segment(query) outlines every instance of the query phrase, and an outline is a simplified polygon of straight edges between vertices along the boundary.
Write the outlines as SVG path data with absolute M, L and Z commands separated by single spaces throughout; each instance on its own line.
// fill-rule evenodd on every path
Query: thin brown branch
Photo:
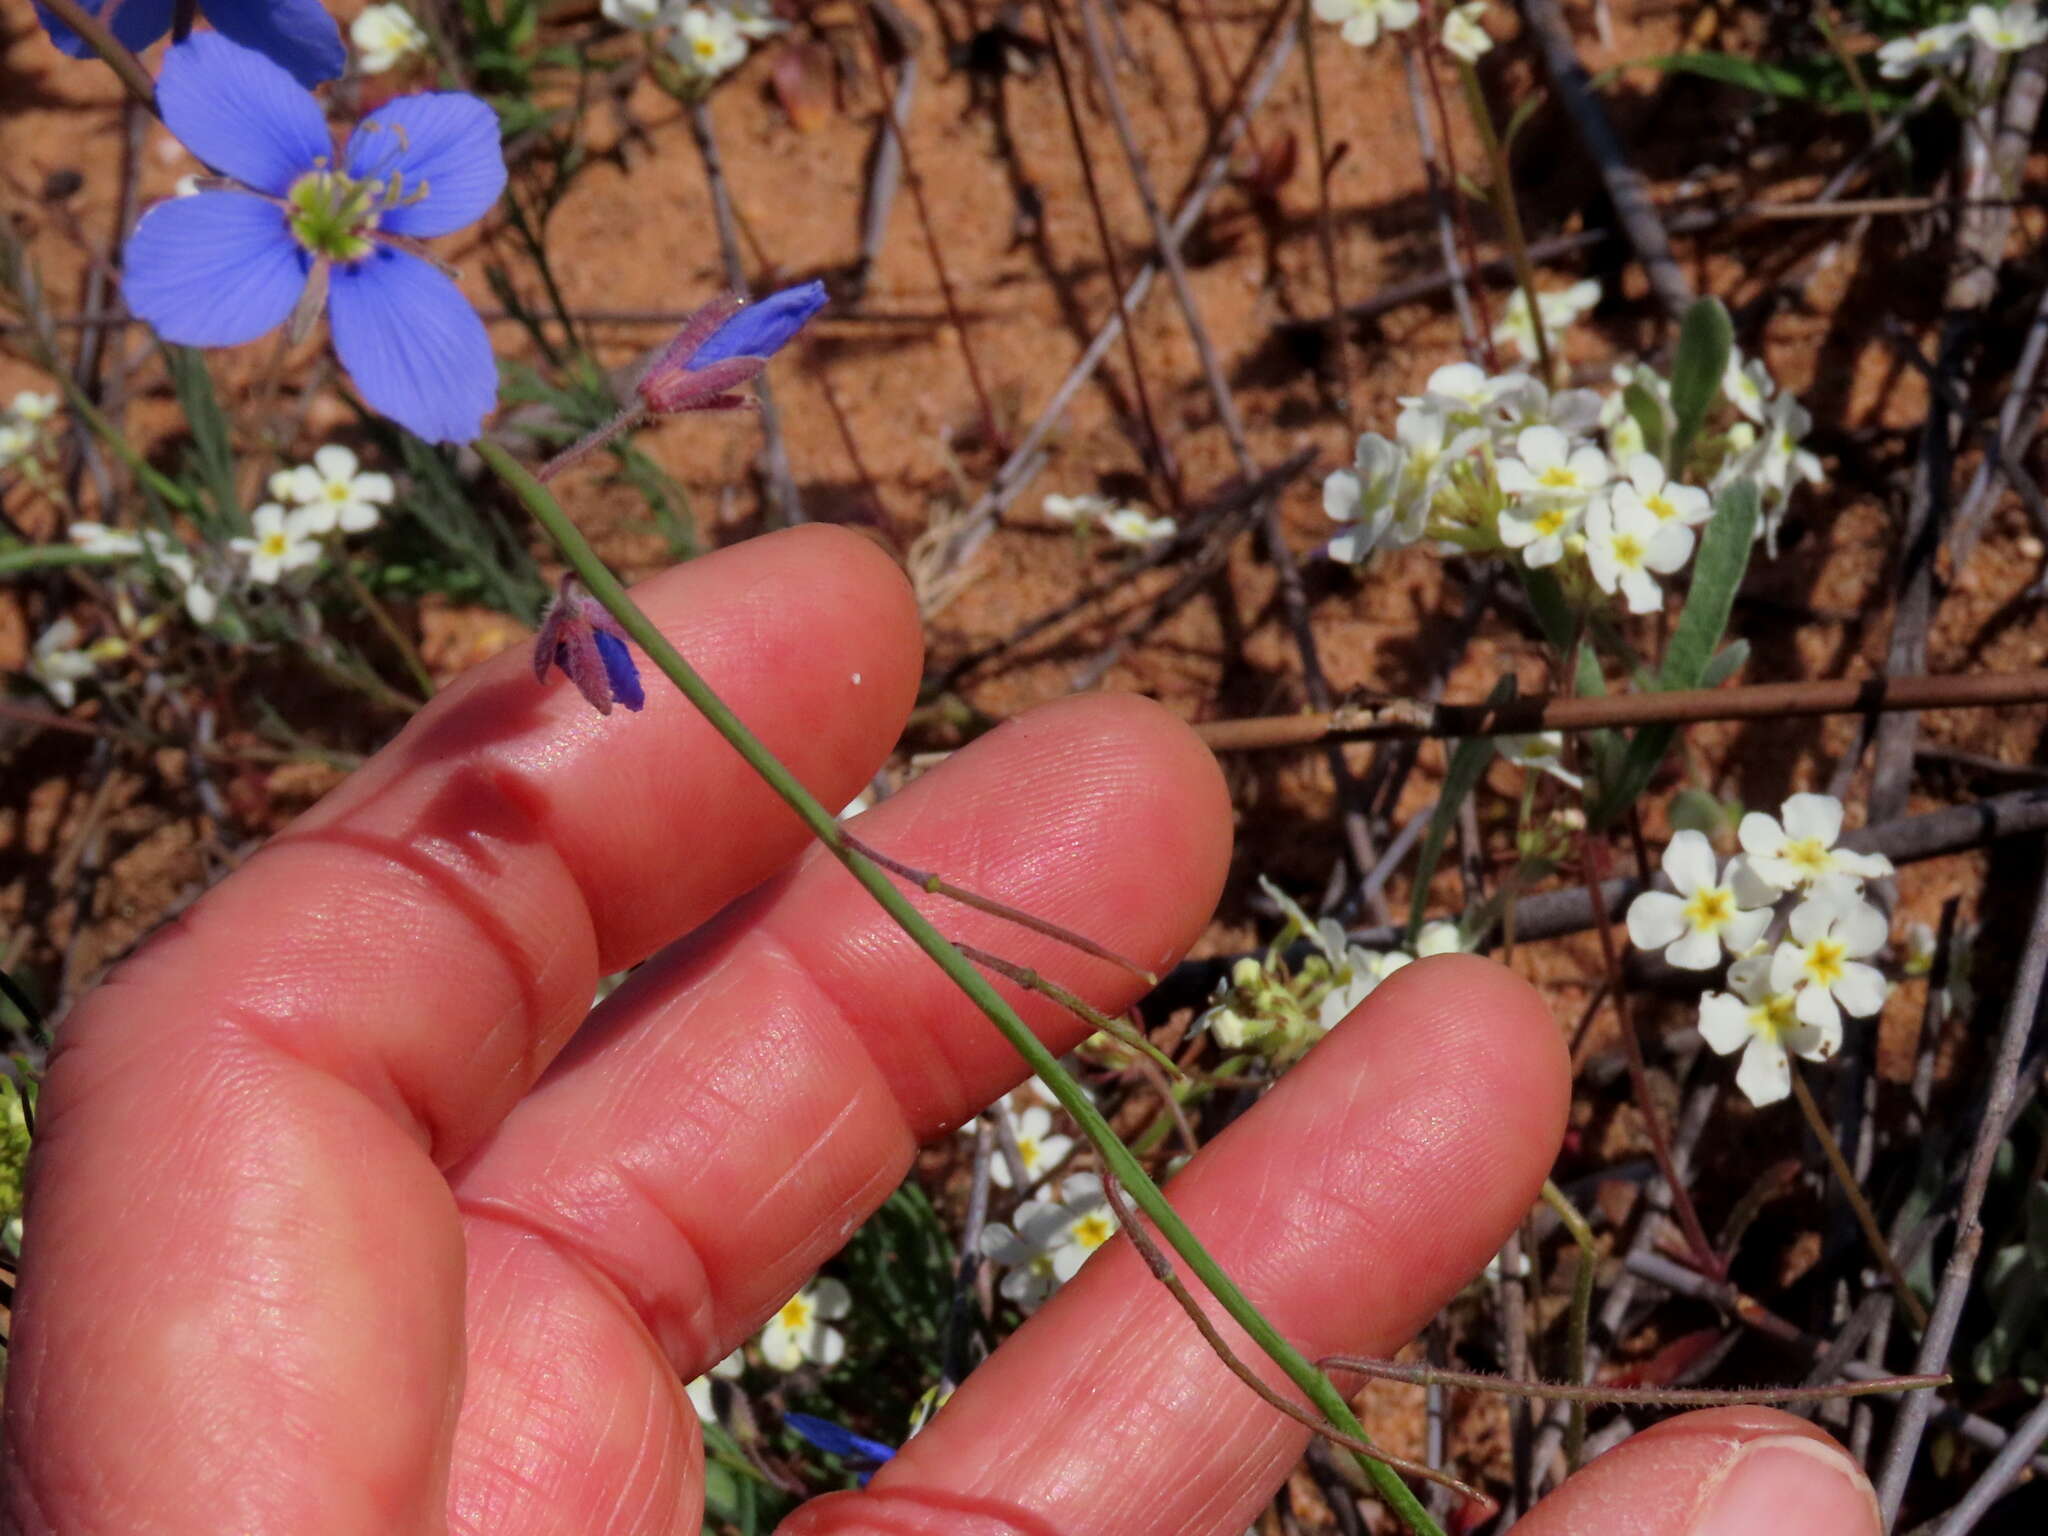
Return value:
M 1327 712 L 1203 722 L 1194 728 L 1213 752 L 1317 747 L 1330 742 L 1484 736 L 1552 731 L 1579 732 L 1654 724 L 1791 718 L 1832 714 L 2010 706 L 2048 702 L 2048 670 L 2024 672 L 1875 677 L 1589 697 L 1526 696 L 1502 703 L 1429 703 L 1403 699 L 1349 705 Z
M 1686 1408 L 1763 1405 L 1936 1389 L 1951 1383 L 1948 1375 L 1904 1375 L 1815 1386 L 1805 1385 L 1719 1389 L 1620 1386 L 1600 1383 L 1578 1384 L 1536 1379 L 1519 1379 L 1493 1373 L 1452 1370 L 1421 1362 L 1409 1363 L 1371 1357 L 1330 1355 L 1316 1362 L 1326 1370 L 1352 1371 L 1365 1376 L 1420 1386 L 1432 1385 L 1565 1402 Z

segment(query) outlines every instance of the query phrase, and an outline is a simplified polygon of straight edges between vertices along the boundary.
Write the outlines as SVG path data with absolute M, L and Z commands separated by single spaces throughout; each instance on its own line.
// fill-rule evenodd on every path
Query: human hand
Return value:
M 459 680 L 378 757 L 120 968 L 73 1012 L 44 1086 L 5 1410 L 9 1511 L 26 1532 L 691 1533 L 702 1500 L 699 1428 L 681 1385 L 744 1340 L 902 1179 L 914 1153 L 1017 1081 L 1017 1058 L 676 694 L 653 686 L 644 714 L 596 718 L 565 683 L 541 690 L 515 654 Z M 1173 1182 L 1174 1202 L 1265 1313 L 1307 1353 L 1393 1353 L 1496 1249 L 1531 1201 L 1558 1145 L 1569 1088 L 1557 1030 L 1529 988 L 1487 961 L 1447 957 L 1405 968 Z M 1303 1434 L 1230 1377 L 1126 1243 L 1112 1244 L 990 1360 L 864 1492 L 813 1501 L 784 1528 L 802 1536 L 1237 1532 L 1302 1450 Z M 1040 709 L 958 754 L 860 822 L 873 843 L 1163 967 L 1203 928 L 1225 871 L 1232 815 L 1214 765 L 1183 728 L 1146 703 L 1097 696 Z M 713 684 L 827 804 L 850 799 L 896 740 L 920 674 L 919 619 L 888 560 L 852 534 L 808 528 L 709 555 L 641 587 L 639 599 Z M 1748 1409 L 1688 1416 L 1633 1439 L 1576 1477 L 1524 1524 L 1533 1533 L 1875 1532 L 1869 1488 L 1845 1456 L 1802 1420 Z M 1130 976 L 976 912 L 947 906 L 946 929 L 1051 974 L 1111 1011 L 1134 1000 Z M 1034 995 L 1018 1006 L 1055 1050 L 1084 1029 Z M 579 1030 L 599 975 L 648 962 Z

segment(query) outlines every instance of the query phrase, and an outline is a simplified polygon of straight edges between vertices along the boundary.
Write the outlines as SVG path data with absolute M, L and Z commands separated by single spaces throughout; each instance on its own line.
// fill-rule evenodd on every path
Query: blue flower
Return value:
M 786 1412 L 783 1416 L 784 1425 L 819 1450 L 842 1459 L 867 1461 L 879 1465 L 893 1459 L 897 1448 L 865 1437 L 823 1418 L 796 1412 Z M 872 1475 L 872 1470 L 859 1473 L 859 1483 L 864 1487 Z
M 337 24 L 317 0 L 200 0 L 200 11 L 223 36 L 274 61 L 307 87 L 339 76 L 346 66 L 346 53 Z M 79 0 L 84 10 L 99 19 L 111 7 L 115 8 L 107 23 L 116 39 L 131 50 L 142 51 L 171 29 L 176 0 Z M 76 59 L 90 57 L 92 51 L 82 38 L 37 2 L 34 9 L 55 47 Z
M 608 715 L 615 702 L 636 713 L 645 705 L 644 691 L 622 629 L 615 618 L 571 576 L 564 576 L 556 595 L 542 617 L 533 657 L 536 679 L 545 682 L 551 669 L 558 667 L 601 714 Z
M 735 356 L 769 357 L 787 343 L 828 302 L 824 283 L 814 281 L 776 293 L 740 308 L 691 355 L 688 365 L 695 370 Z
M 369 406 L 429 441 L 468 441 L 496 403 L 496 367 L 482 322 L 449 275 L 413 252 L 421 238 L 449 234 L 479 219 L 497 199 L 506 177 L 495 114 L 481 100 L 458 92 L 397 98 L 362 120 L 338 158 L 320 105 L 274 63 L 213 33 L 200 33 L 169 49 L 157 88 L 165 125 L 200 159 L 230 178 L 229 184 L 159 204 L 143 216 L 123 250 L 123 291 L 131 309 L 168 341 L 203 347 L 232 346 L 258 338 L 289 319 L 303 331 L 326 309 L 335 351 Z

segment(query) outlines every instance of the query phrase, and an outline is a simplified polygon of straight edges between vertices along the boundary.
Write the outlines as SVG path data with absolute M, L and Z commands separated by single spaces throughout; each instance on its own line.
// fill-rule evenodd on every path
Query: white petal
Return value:
M 852 1297 L 846 1286 L 836 1279 L 825 1278 L 815 1281 L 810 1290 L 812 1302 L 818 1316 L 827 1319 L 836 1319 L 846 1316 L 851 1309 Z
M 803 1363 L 804 1355 L 793 1332 L 778 1321 L 771 1321 L 761 1332 L 759 1343 L 764 1360 L 773 1368 L 785 1372 L 793 1371 Z
M 1744 850 L 1754 859 L 1777 856 L 1787 841 L 1786 834 L 1774 817 L 1762 812 L 1748 812 L 1738 825 L 1738 838 Z M 1766 880 L 1781 890 L 1788 887 L 1765 875 Z M 1752 864 L 1758 874 L 1763 876 L 1763 871 Z
M 1886 980 L 1876 968 L 1855 961 L 1844 965 L 1842 974 L 1832 986 L 1833 996 L 1852 1016 L 1867 1017 L 1882 1011 L 1889 990 Z
M 1841 1048 L 1843 1031 L 1839 1018 L 1829 1024 L 1802 1028 L 1792 1032 L 1786 1043 L 1790 1049 L 1811 1060 L 1825 1061 L 1833 1058 Z
M 1795 1015 L 1802 1023 L 1824 1029 L 1840 1029 L 1840 1011 L 1833 997 L 1827 989 L 1816 985 L 1801 986 L 1796 994 Z
M 1754 1038 L 1744 1055 L 1736 1076 L 1737 1087 L 1759 1108 L 1784 1100 L 1790 1093 L 1790 1065 L 1784 1049 L 1774 1041 L 1759 1036 Z
M 1052 1254 L 1054 1276 L 1062 1284 L 1071 1279 L 1082 1267 L 1090 1256 L 1090 1251 L 1078 1243 L 1067 1243 Z
M 1003 1223 L 990 1222 L 983 1227 L 978 1243 L 981 1254 L 1005 1268 L 1028 1263 L 1037 1251 Z
M 846 1342 L 840 1331 L 829 1326 L 821 1326 L 814 1329 L 808 1342 L 810 1357 L 825 1368 L 834 1365 L 845 1356 Z
M 1742 957 L 1762 938 L 1774 914 L 1769 907 L 1736 912 L 1722 927 L 1721 938 L 1731 956 Z
M 1337 522 L 1349 522 L 1359 515 L 1362 493 L 1361 482 L 1358 475 L 1347 469 L 1338 469 L 1327 476 L 1323 484 L 1323 504 L 1326 515 Z M 1066 521 L 1065 513 L 1051 511 L 1054 497 L 1046 497 L 1047 511 L 1054 516 Z
M 1859 959 L 1875 953 L 1886 944 L 1889 934 L 1889 926 L 1882 912 L 1873 905 L 1859 900 L 1842 907 L 1835 926 L 1835 936 L 1843 942 L 1850 957 Z
M 1717 862 L 1710 842 L 1702 832 L 1688 829 L 1674 834 L 1662 857 L 1662 867 L 1679 893 L 1689 895 L 1703 887 L 1714 887 Z
M 1731 1054 L 1745 1045 L 1753 1033 L 1749 1024 L 1749 1005 L 1730 994 L 1710 991 L 1701 998 L 1699 1016 L 1699 1029 L 1710 1048 L 1722 1055 Z
M 1769 980 L 1773 965 L 1773 957 L 1769 955 L 1751 955 L 1737 961 L 1729 967 L 1728 982 L 1733 991 L 1752 1005 L 1762 1003 L 1773 991 Z
M 1688 930 L 1683 915 L 1685 903 L 1680 897 L 1665 892 L 1651 891 L 1638 895 L 1628 909 L 1626 921 L 1630 939 L 1640 950 L 1658 949 L 1680 938 Z
M 1794 839 L 1816 839 L 1823 847 L 1832 847 L 1841 832 L 1843 813 L 1842 804 L 1832 796 L 1812 793 L 1801 793 L 1789 797 L 1783 807 L 1783 824 L 1787 835 Z
M 1804 947 L 1782 940 L 1771 957 L 1769 975 L 1769 989 L 1774 992 L 1789 992 L 1804 979 L 1806 954 Z
M 331 482 L 346 482 L 354 478 L 359 467 L 359 459 L 348 447 L 338 444 L 329 444 L 317 449 L 313 456 L 313 462 L 324 479 Z
M 1733 891 L 1739 908 L 1768 908 L 1774 906 L 1781 892 L 1781 888 L 1772 884 L 1757 873 L 1749 856 L 1739 853 L 1731 858 L 1723 877 L 1723 883 Z
M 1671 964 L 1683 969 L 1702 971 L 1713 969 L 1721 961 L 1721 944 L 1715 934 L 1709 931 L 1691 930 L 1665 950 L 1665 958 Z
M 1825 934 L 1841 915 L 1841 907 L 1834 901 L 1825 896 L 1810 896 L 1793 907 L 1788 926 L 1793 939 L 1803 946 L 1809 946 Z

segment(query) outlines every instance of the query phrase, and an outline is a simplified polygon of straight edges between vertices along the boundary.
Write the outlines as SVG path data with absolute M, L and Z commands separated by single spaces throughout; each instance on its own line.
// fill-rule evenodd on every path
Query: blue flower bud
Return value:
M 693 370 L 737 356 L 769 357 L 786 344 L 828 302 L 824 283 L 814 281 L 776 293 L 741 308 L 688 358 L 688 366 Z

